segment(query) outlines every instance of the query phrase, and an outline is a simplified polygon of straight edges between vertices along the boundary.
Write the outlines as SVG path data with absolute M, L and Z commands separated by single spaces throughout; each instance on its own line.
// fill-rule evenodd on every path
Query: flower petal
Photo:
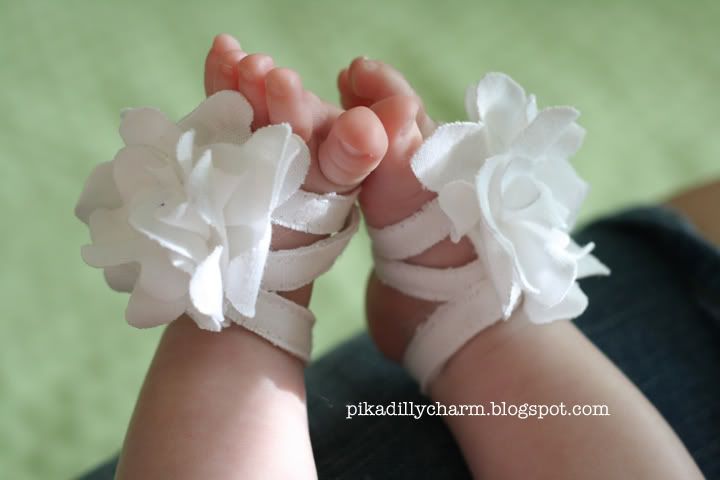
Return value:
M 269 225 L 266 231 L 256 246 L 251 250 L 231 258 L 227 269 L 226 292 L 227 299 L 240 314 L 251 318 L 255 316 L 255 307 L 270 246 L 271 230 Z
M 583 278 L 591 276 L 605 276 L 610 275 L 611 271 L 610 269 L 592 254 L 587 253 L 578 260 L 578 278 Z M 568 250 L 572 252 L 583 250 L 573 240 Z M 593 250 L 594 244 L 589 244 L 589 250 Z
M 212 154 L 211 150 L 206 150 L 201 156 L 194 167 L 188 179 L 187 190 L 189 194 L 190 200 L 201 218 L 211 227 L 219 232 L 225 230 L 225 222 L 222 212 L 221 206 L 214 201 L 214 188 L 212 162 Z
M 146 245 L 141 241 L 136 241 L 132 242 L 118 242 L 117 244 L 105 245 L 100 245 L 94 244 L 90 245 L 86 245 L 81 248 L 81 255 L 86 264 L 99 268 L 103 268 L 127 264 L 138 260 L 138 253 Z
M 276 184 L 275 189 L 278 193 L 274 198 L 272 206 L 274 208 L 286 202 L 301 186 L 304 182 L 310 167 L 310 152 L 305 142 L 298 135 L 289 135 L 287 141 L 282 158 L 278 167 L 279 174 L 276 178 Z M 267 128 L 278 127 L 272 126 Z
M 503 155 L 499 155 L 487 159 L 475 178 L 476 192 L 482 216 L 483 224 L 488 233 L 492 236 L 502 249 L 513 257 L 515 256 L 513 244 L 504 236 L 497 221 L 502 218 L 502 180 L 510 162 L 510 157 Z
M 222 323 L 224 318 L 223 309 L 223 285 L 220 261 L 222 255 L 223 247 L 219 246 L 214 249 L 212 253 L 198 265 L 196 270 L 190 281 L 189 290 L 190 300 L 197 311 L 212 318 L 216 323 Z
M 526 113 L 528 122 L 532 122 L 538 114 L 538 110 L 536 96 L 530 93 L 527 98 Z
M 188 178 L 193 170 L 194 146 L 194 142 L 195 134 L 194 130 L 189 130 L 182 134 L 176 146 L 176 156 L 178 163 L 180 166 L 183 174 L 183 178 Z
M 245 253 L 249 252 L 258 244 L 259 244 L 266 233 L 266 230 L 259 230 L 246 226 L 235 226 L 227 228 L 228 254 L 229 258 L 234 258 Z
M 411 166 L 414 173 L 423 185 L 432 191 L 439 192 L 444 185 L 455 180 L 468 180 L 472 179 L 489 154 L 483 125 L 476 123 L 459 122 L 442 125 L 427 139 L 421 145 L 411 160 Z
M 560 302 L 566 295 L 577 277 L 577 262 L 573 255 L 568 253 L 565 249 L 569 240 L 567 234 L 558 230 L 549 229 L 536 224 L 525 222 L 521 224 L 516 223 L 507 226 L 506 231 L 514 246 L 516 254 L 517 266 L 531 287 L 527 291 L 533 294 L 537 300 L 547 306 L 552 306 Z
M 552 306 L 548 306 L 543 303 L 541 297 L 531 294 L 526 296 L 523 303 L 523 308 L 527 317 L 532 323 L 539 324 L 544 324 L 559 320 L 570 320 L 578 317 L 584 312 L 588 304 L 588 299 L 577 283 L 576 281 L 568 291 L 566 296 L 558 303 Z
M 165 205 L 160 207 L 156 211 L 156 215 L 158 219 L 167 224 L 185 230 L 195 233 L 207 240 L 210 235 L 210 228 L 194 207 L 189 204 L 187 200 L 176 194 L 164 200 Z
M 205 315 L 198 311 L 191 305 L 187 307 L 186 313 L 191 317 L 198 327 L 204 330 L 215 332 L 220 332 L 225 327 L 229 326 L 230 322 L 226 319 L 219 321 L 209 315 Z
M 137 263 L 130 263 L 121 265 L 108 267 L 104 268 L 104 276 L 108 285 L 114 290 L 120 292 L 130 293 L 134 287 L 139 274 L 139 267 Z
M 171 154 L 173 153 L 181 132 L 177 125 L 169 120 L 163 113 L 155 108 L 140 108 L 128 109 L 122 112 L 122 119 L 119 131 L 122 138 L 127 146 L 147 146 L 152 147 L 165 154 Z
M 573 167 L 566 159 L 554 157 L 547 160 L 536 165 L 535 169 L 535 173 L 538 178 L 552 193 L 553 198 L 567 210 L 564 219 L 568 229 L 572 228 L 575 222 L 581 206 L 588 192 L 588 186 L 586 182 L 579 177 L 576 171 Z
M 298 144 L 288 125 L 275 125 L 257 130 L 241 148 L 239 155 L 230 161 L 226 158 L 219 158 L 218 162 L 223 170 L 238 175 L 239 185 L 225 207 L 225 215 L 227 226 L 252 225 L 256 222 L 266 222 L 281 196 L 294 193 L 303 182 L 309 166 L 309 154 L 306 146 Z M 262 223 L 259 228 L 265 229 Z
M 516 307 L 521 297 L 522 292 L 514 271 L 512 254 L 498 240 L 484 225 L 473 230 L 469 235 L 477 252 L 483 259 L 488 270 L 488 274 L 495 289 L 498 299 L 501 303 L 503 318 L 507 319 Z
M 503 220 L 508 223 L 521 222 L 531 222 L 538 223 L 548 228 L 567 228 L 566 219 L 568 215 L 568 211 L 565 206 L 557 202 L 553 194 L 547 186 L 531 176 L 517 176 L 514 182 L 509 185 L 503 193 Z
M 173 267 L 186 273 L 189 275 L 193 275 L 196 265 L 194 261 L 182 255 L 169 251 L 168 256 Z
M 567 130 L 579 116 L 579 112 L 573 108 L 569 107 L 552 107 L 540 111 L 536 117 L 519 135 L 512 146 L 513 151 L 523 156 L 530 158 L 540 158 L 565 134 Z
M 585 129 L 576 123 L 574 122 L 567 126 L 563 133 L 560 136 L 548 149 L 546 155 L 551 158 L 558 158 L 567 159 L 574 155 L 579 149 L 582 146 L 586 133 Z
M 510 77 L 501 73 L 489 73 L 479 82 L 476 89 L 477 107 L 480 121 L 486 125 L 493 153 L 499 153 L 508 148 L 518 134 L 528 124 L 527 113 L 527 99 L 524 89 Z
M 155 241 L 165 248 L 189 258 L 197 260 L 207 257 L 208 251 L 206 242 L 203 237 L 197 234 L 165 223 L 157 216 L 157 209 L 161 208 L 167 194 L 161 191 L 145 193 L 133 206 L 128 219 L 131 226 L 151 240 Z
M 88 222 L 91 237 L 93 244 L 82 247 L 81 252 L 84 261 L 91 266 L 102 267 L 116 266 L 138 261 L 144 251 L 153 245 L 127 224 L 127 211 L 125 207 L 113 210 L 98 209 L 91 214 Z
M 153 244 L 151 249 L 148 249 L 140 260 L 140 272 L 136 284 L 144 291 L 158 300 L 167 301 L 177 300 L 187 294 L 189 278 L 187 273 L 174 267 L 168 255 L 168 252 L 155 244 Z
M 464 181 L 455 181 L 449 183 L 442 188 L 438 195 L 438 199 L 440 207 L 450 219 L 452 223 L 453 229 L 451 233 L 451 240 L 454 242 L 459 242 L 461 238 L 469 232 L 471 228 L 477 224 L 480 220 L 481 213 L 474 187 L 471 183 Z
M 166 159 L 157 151 L 145 146 L 130 146 L 122 149 L 118 152 L 112 162 L 113 168 L 113 177 L 117 190 L 125 203 L 131 203 L 136 195 L 143 192 L 167 188 L 178 189 L 179 183 L 172 170 L 167 171 L 170 167 Z M 157 175 L 165 169 L 167 175 Z
M 98 165 L 92 172 L 86 181 L 85 185 L 77 204 L 75 208 L 75 216 L 86 224 L 89 224 L 90 213 L 100 208 L 113 209 L 120 207 L 122 199 L 115 185 L 113 177 L 113 166 L 112 162 L 105 162 Z
M 129 302 L 125 313 L 126 319 L 130 325 L 139 328 L 148 328 L 170 323 L 176 319 L 184 313 L 186 304 L 185 298 L 174 302 L 164 302 L 153 297 L 140 288 L 136 287 L 130 296 Z
M 211 96 L 201 103 L 197 108 L 178 123 L 180 130 L 185 131 L 192 129 L 196 132 L 195 143 L 200 147 L 215 143 L 225 143 L 240 144 L 245 141 L 251 132 L 250 128 L 253 118 L 253 109 L 243 95 L 235 91 L 223 90 Z

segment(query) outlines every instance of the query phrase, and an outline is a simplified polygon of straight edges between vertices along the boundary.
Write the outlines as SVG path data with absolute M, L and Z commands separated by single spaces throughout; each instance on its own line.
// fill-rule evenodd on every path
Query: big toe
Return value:
M 417 121 L 421 132 L 427 137 L 435 128 L 434 123 L 426 113 L 420 98 L 405 77 L 398 71 L 390 65 L 380 61 L 358 56 L 349 67 L 341 72 L 338 78 L 338 86 L 342 103 L 347 108 L 359 105 L 371 105 L 393 96 L 405 96 L 415 98 L 419 107 Z
M 336 191 L 345 191 L 354 188 L 368 176 L 378 165 L 386 153 L 388 146 L 388 139 L 382 122 L 373 111 L 365 107 L 356 107 L 342 113 L 334 122 L 328 135 L 319 148 L 318 157 L 318 166 L 324 179 L 334 185 Z

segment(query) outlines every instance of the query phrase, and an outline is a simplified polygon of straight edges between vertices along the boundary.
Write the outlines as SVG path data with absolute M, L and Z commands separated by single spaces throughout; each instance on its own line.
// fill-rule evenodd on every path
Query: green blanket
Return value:
M 121 108 L 150 104 L 178 117 L 202 100 L 202 60 L 214 34 L 225 31 L 236 35 L 248 51 L 271 53 L 279 64 L 298 69 L 308 87 L 328 99 L 335 99 L 335 75 L 355 56 L 363 54 L 390 62 L 403 70 L 425 99 L 430 112 L 439 120 L 461 119 L 464 88 L 488 70 L 506 71 L 539 97 L 541 105 L 573 104 L 583 112 L 581 123 L 590 133 L 574 164 L 593 187 L 582 219 L 636 202 L 654 201 L 676 189 L 720 173 L 719 109 L 720 61 L 719 39 L 720 3 L 713 1 L 678 2 L 674 0 L 631 2 L 623 0 L 489 1 L 218 1 L 0 0 L 0 217 L 2 221 L 0 291 L 0 477 L 9 479 L 70 477 L 113 453 L 120 446 L 129 415 L 160 332 L 129 329 L 122 318 L 126 297 L 107 290 L 98 271 L 82 265 L 78 247 L 88 240 L 86 230 L 71 213 L 84 179 L 94 164 L 110 159 L 120 145 L 117 129 Z M 319 282 L 312 305 L 318 315 L 316 355 L 362 327 L 364 281 L 370 265 L 367 239 L 358 237 L 333 271 Z

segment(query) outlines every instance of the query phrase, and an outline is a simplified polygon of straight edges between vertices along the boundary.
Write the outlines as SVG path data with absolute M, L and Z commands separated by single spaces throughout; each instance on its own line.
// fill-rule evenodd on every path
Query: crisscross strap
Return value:
M 449 236 L 451 232 L 451 223 L 440 208 L 437 199 L 429 202 L 415 214 L 393 225 L 380 229 L 369 228 L 375 260 L 375 273 L 383 283 L 405 294 L 419 299 L 441 303 L 424 323 L 417 329 L 404 354 L 403 364 L 425 390 L 453 354 L 479 332 L 502 318 L 501 304 L 479 258 L 463 266 L 452 268 L 433 268 L 409 264 L 402 260 L 418 255 Z
M 354 203 L 359 190 L 343 195 L 334 194 L 320 195 L 300 190 L 291 196 L 289 200 L 278 207 L 273 214 L 273 223 L 293 230 L 327 236 L 310 245 L 294 249 L 269 251 L 254 318 L 244 316 L 228 305 L 225 313 L 229 319 L 307 362 L 312 349 L 312 328 L 316 319 L 311 311 L 281 296 L 278 292 L 293 291 L 311 282 L 330 269 L 358 229 L 360 218 L 358 210 Z

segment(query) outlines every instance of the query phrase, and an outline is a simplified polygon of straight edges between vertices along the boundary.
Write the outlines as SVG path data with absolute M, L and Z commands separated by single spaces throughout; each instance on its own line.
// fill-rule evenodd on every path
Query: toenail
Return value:
M 373 71 L 378 69 L 379 65 L 380 64 L 376 61 L 367 59 L 366 57 L 363 57 L 363 61 L 362 65 L 365 70 L 368 71 Z
M 339 143 L 344 152 L 350 156 L 357 157 L 366 155 L 366 152 L 357 148 L 349 143 L 339 139 Z
M 417 123 L 415 119 L 411 119 L 406 123 L 397 131 L 396 135 L 396 139 L 401 140 L 406 140 L 411 138 L 414 133 Z

